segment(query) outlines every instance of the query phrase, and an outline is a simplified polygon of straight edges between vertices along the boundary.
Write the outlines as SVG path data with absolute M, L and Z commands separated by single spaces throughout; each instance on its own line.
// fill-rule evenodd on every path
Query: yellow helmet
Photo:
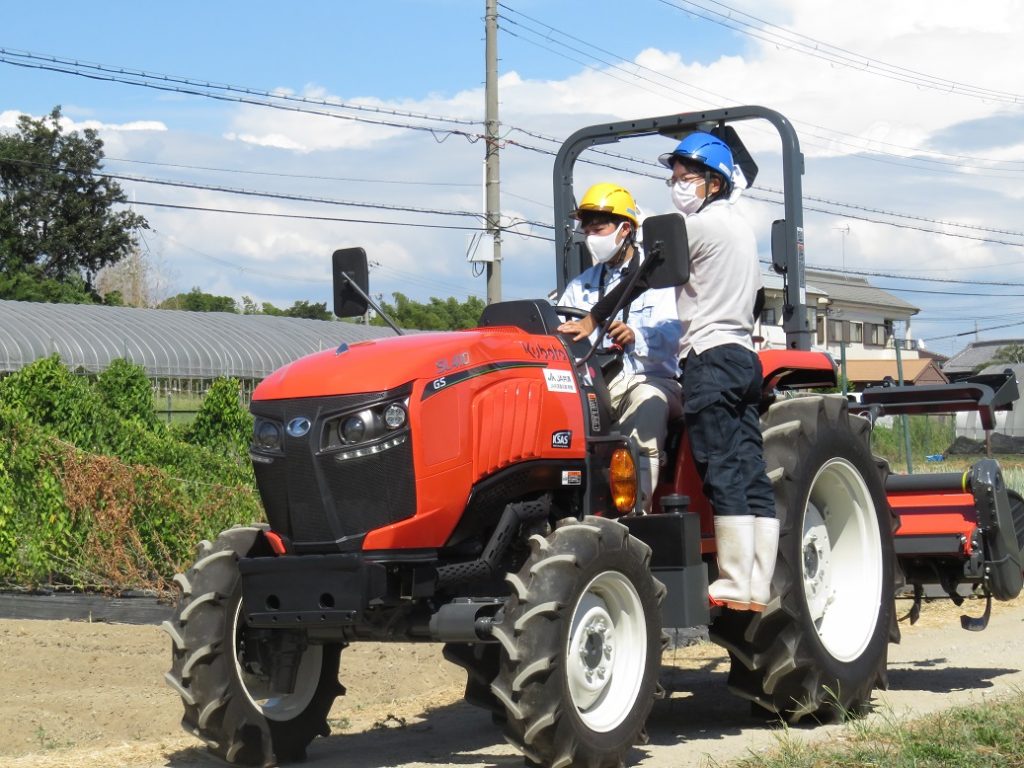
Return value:
M 590 187 L 584 195 L 578 207 L 572 214 L 573 218 L 579 219 L 581 214 L 587 212 L 601 212 L 628 219 L 636 228 L 639 224 L 639 210 L 632 195 L 625 189 L 615 183 L 599 183 Z

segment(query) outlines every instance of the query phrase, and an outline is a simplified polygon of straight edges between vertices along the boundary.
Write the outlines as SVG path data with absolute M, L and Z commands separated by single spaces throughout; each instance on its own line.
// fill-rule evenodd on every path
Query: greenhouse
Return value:
M 203 392 L 208 381 L 221 376 L 239 379 L 246 394 L 263 378 L 276 369 L 306 354 L 392 334 L 390 329 L 352 323 L 262 315 L 246 315 L 85 305 L 55 304 L 0 300 L 0 377 L 18 370 L 34 361 L 56 353 L 71 370 L 92 375 L 105 370 L 114 359 L 123 358 L 144 368 L 156 390 Z

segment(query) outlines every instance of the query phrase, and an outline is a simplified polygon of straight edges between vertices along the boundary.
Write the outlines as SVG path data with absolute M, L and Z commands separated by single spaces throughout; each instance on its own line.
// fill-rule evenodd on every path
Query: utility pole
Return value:
M 497 0 L 486 0 L 485 25 L 485 50 L 486 68 L 485 91 L 485 160 L 486 231 L 491 235 L 493 242 L 493 260 L 487 262 L 487 300 L 489 304 L 501 301 L 501 234 L 500 221 L 498 117 L 497 18 Z

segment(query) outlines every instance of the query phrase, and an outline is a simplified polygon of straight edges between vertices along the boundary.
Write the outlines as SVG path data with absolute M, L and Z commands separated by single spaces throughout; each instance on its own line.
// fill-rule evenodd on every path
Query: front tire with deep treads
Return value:
M 238 560 L 260 545 L 261 526 L 240 526 L 222 532 L 213 543 L 201 542 L 197 562 L 185 573 L 174 577 L 182 592 L 174 617 L 161 627 L 172 639 L 172 667 L 165 677 L 169 685 L 180 694 L 185 708 L 181 726 L 206 742 L 212 752 L 229 763 L 265 766 L 304 759 L 306 747 L 318 735 L 330 735 L 326 716 L 336 696 L 344 692 L 338 681 L 340 645 L 310 645 L 301 653 L 295 686 L 291 693 L 272 692 L 266 676 L 246 660 Z
M 656 693 L 662 646 L 659 606 L 666 588 L 650 574 L 650 548 L 629 535 L 627 527 L 605 518 L 587 517 L 582 521 L 564 519 L 548 537 L 531 536 L 531 554 L 521 569 L 507 577 L 512 593 L 492 632 L 502 647 L 499 673 L 491 691 L 506 708 L 505 736 L 533 762 L 556 768 L 572 765 L 601 768 L 621 765 L 628 750 L 641 738 Z
M 872 456 L 869 443 L 870 423 L 849 413 L 845 399 L 833 396 L 809 396 L 775 403 L 762 420 L 765 462 L 774 486 L 780 529 L 778 557 L 772 584 L 772 598 L 763 613 L 724 611 L 710 628 L 710 638 L 730 651 L 729 685 L 733 691 L 793 723 L 807 716 L 827 722 L 864 711 L 875 686 L 885 687 L 888 642 L 899 638 L 894 609 L 895 560 L 892 535 L 894 522 L 883 487 L 888 465 Z

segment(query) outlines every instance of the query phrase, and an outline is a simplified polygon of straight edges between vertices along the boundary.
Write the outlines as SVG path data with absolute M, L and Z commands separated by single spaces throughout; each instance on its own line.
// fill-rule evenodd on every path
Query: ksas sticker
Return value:
M 554 392 L 573 393 L 577 392 L 574 378 L 571 371 L 549 369 L 545 369 L 544 374 L 548 390 Z
M 567 449 L 571 446 L 572 436 L 571 430 L 563 430 L 552 433 L 551 442 L 551 448 Z

